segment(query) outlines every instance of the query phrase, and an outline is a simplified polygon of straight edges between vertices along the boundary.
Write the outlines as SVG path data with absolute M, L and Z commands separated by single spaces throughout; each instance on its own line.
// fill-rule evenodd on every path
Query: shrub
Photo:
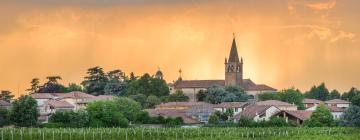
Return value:
M 0 127 L 11 124 L 10 117 L 10 111 L 8 109 L 2 108 L 0 106 Z
M 241 117 L 238 122 L 238 126 L 241 127 L 256 127 L 257 125 L 257 123 L 252 119 L 245 117 Z
M 320 104 L 312 114 L 310 118 L 304 122 L 304 125 L 310 127 L 326 127 L 333 126 L 334 124 L 333 116 L 332 115 L 328 109 L 326 108 L 324 104 Z
M 61 128 L 62 126 L 62 124 L 60 123 L 43 123 L 45 124 L 41 124 L 40 127 L 43 128 Z
M 210 116 L 209 119 L 208 123 L 211 124 L 218 124 L 219 122 L 219 116 L 215 114 L 214 114 Z

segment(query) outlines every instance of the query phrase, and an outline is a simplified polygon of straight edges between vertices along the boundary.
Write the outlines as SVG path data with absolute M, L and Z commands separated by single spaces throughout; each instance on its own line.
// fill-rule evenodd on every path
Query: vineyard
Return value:
M 279 140 L 277 139 L 290 140 L 288 138 L 297 139 L 347 139 L 351 140 L 356 139 L 360 139 L 360 129 L 354 128 L 335 127 L 333 128 L 126 128 L 128 129 L 120 128 L 94 128 L 72 129 L 65 128 L 57 129 L 45 128 L 47 129 L 35 128 L 19 128 L 15 129 L 9 128 L 0 129 L 0 140 L 210 140 L 208 139 L 221 140 L 246 139 L 270 139 Z

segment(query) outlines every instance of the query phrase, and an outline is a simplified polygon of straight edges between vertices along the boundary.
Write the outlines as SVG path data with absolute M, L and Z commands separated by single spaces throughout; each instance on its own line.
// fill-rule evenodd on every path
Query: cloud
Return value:
M 324 2 L 311 3 L 305 4 L 305 6 L 314 10 L 328 10 L 334 8 L 336 5 L 336 0 L 332 0 Z
M 343 40 L 354 41 L 356 36 L 356 34 L 351 32 L 347 32 L 343 30 L 324 26 L 316 25 L 288 25 L 279 27 L 277 28 L 281 29 L 287 29 L 291 30 L 300 29 L 305 29 L 305 34 L 304 34 L 307 39 L 312 39 L 316 38 L 320 40 L 325 40 L 329 42 L 330 43 L 334 43 L 338 41 Z

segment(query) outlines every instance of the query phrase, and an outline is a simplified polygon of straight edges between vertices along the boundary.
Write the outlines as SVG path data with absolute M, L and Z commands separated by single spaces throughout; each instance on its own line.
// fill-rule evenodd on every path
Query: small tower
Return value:
M 225 57 L 225 86 L 243 86 L 243 62 L 242 57 L 240 62 L 239 60 L 239 55 L 238 57 L 237 47 L 235 39 L 235 35 L 234 35 L 230 52 L 229 57 L 227 60 Z
M 163 74 L 159 67 L 158 66 L 158 70 L 155 75 L 155 78 L 163 80 Z

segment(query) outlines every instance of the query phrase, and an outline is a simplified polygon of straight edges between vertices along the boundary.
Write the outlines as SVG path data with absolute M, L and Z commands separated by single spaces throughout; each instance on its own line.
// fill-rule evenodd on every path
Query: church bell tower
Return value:
M 235 35 L 234 35 L 230 52 L 229 58 L 227 60 L 225 57 L 225 86 L 243 86 L 243 59 L 241 58 L 239 62 L 239 58 L 235 39 Z

